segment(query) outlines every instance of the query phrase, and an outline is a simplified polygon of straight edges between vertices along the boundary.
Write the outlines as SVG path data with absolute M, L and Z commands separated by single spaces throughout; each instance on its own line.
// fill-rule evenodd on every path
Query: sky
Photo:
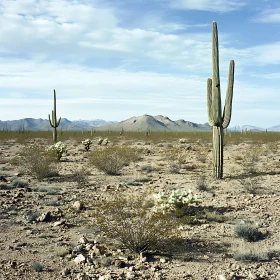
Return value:
M 0 121 L 26 118 L 40 118 L 47 119 L 53 108 L 53 89 L 57 92 L 57 116 L 73 120 L 83 119 L 87 120 L 102 119 L 108 121 L 119 121 L 144 114 L 168 116 L 172 120 L 183 119 L 198 123 L 208 122 L 206 100 L 207 78 L 212 77 L 212 22 L 217 21 L 219 36 L 220 69 L 222 104 L 224 103 L 228 77 L 229 60 L 235 60 L 235 77 L 232 116 L 230 127 L 241 125 L 253 125 L 266 128 L 280 124 L 280 0 L 0 0 Z

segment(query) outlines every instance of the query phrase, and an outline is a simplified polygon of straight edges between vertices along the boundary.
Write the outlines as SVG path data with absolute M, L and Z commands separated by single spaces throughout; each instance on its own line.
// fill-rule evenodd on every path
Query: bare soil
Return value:
M 141 160 L 124 168 L 120 176 L 108 176 L 88 164 L 89 152 L 85 152 L 82 145 L 74 140 L 66 141 L 68 152 L 58 163 L 59 176 L 39 181 L 35 178 L 22 172 L 22 165 L 14 164 L 12 160 L 24 145 L 11 140 L 0 143 L 0 175 L 7 180 L 7 187 L 3 183 L 0 188 L 0 280 L 25 279 L 197 279 L 280 279 L 280 143 L 254 145 L 250 142 L 225 146 L 224 159 L 224 179 L 219 181 L 212 178 L 212 162 L 211 143 L 183 143 L 176 142 L 155 144 L 143 140 L 138 142 L 126 141 L 123 136 L 117 145 L 133 146 L 142 150 Z M 169 254 L 135 255 L 122 248 L 115 248 L 97 229 L 92 213 L 94 202 L 112 192 L 120 196 L 130 192 L 134 193 L 170 191 L 178 188 L 192 189 L 202 201 L 198 206 L 191 206 L 193 210 L 193 217 L 179 228 L 184 243 L 179 251 Z M 258 225 L 263 238 L 256 242 L 246 242 L 235 235 L 235 225 L 241 221 L 250 221 Z M 165 154 L 176 145 L 187 155 L 177 174 L 170 172 L 170 163 Z M 265 256 L 263 260 L 255 261 L 235 261 L 237 252 L 253 251 Z M 82 184 L 72 175 L 83 168 L 89 169 L 88 182 Z M 88 252 L 94 248 L 95 252 L 90 262 L 86 260 L 79 263 L 74 259 L 83 252 Z M 16 178 L 29 184 L 24 187 L 12 187 L 12 181 Z M 205 186 L 199 187 L 197 182 L 204 176 Z M 82 202 L 81 208 L 77 209 L 72 205 L 76 202 Z M 253 153 L 255 157 L 251 162 L 246 161 Z M 248 180 L 257 179 L 250 185 Z M 96 143 L 90 149 L 95 149 Z M 121 259 L 124 267 L 120 264 Z

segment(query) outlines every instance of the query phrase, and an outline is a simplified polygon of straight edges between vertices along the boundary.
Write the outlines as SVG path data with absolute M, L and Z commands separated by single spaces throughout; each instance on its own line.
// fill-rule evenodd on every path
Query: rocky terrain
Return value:
M 24 171 L 24 162 L 18 160 L 17 156 L 24 146 L 12 140 L 0 141 L 0 280 L 26 279 L 30 280 L 45 279 L 100 279 L 195 279 L 200 280 L 220 279 L 280 279 L 280 151 L 280 142 L 255 143 L 251 142 L 229 144 L 225 146 L 224 179 L 219 181 L 212 179 L 211 146 L 211 135 L 208 141 L 191 141 L 187 139 L 170 141 L 162 140 L 155 143 L 147 138 L 142 140 L 128 140 L 125 135 L 108 142 L 108 146 L 136 147 L 141 155 L 140 159 L 124 167 L 118 176 L 107 175 L 89 164 L 90 153 L 97 148 L 97 137 L 93 138 L 93 144 L 87 153 L 76 139 L 65 141 L 68 151 L 57 164 L 58 175 L 40 181 Z M 136 254 L 106 237 L 106 233 L 102 232 L 98 229 L 98 222 L 93 214 L 96 203 L 102 198 L 112 195 L 120 197 L 130 193 L 135 194 L 169 192 L 175 189 L 191 189 L 201 200 L 200 204 L 190 206 L 184 221 L 179 224 L 177 230 L 181 241 L 179 246 L 170 252 L 144 252 Z M 237 236 L 236 225 L 250 222 L 257 225 L 260 239 L 254 242 L 248 242 Z M 28 144 L 38 142 L 44 145 L 51 144 L 46 140 L 30 140 Z

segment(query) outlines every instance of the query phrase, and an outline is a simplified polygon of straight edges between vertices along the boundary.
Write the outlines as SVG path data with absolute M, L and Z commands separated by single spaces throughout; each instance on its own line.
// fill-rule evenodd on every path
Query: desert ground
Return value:
M 212 175 L 212 133 L 189 133 L 165 137 L 163 133 L 154 140 L 153 133 L 148 138 L 143 132 L 141 137 L 134 138 L 124 131 L 123 135 L 105 135 L 108 140 L 107 144 L 98 145 L 99 135 L 83 135 L 63 139 L 68 151 L 55 163 L 56 173 L 41 179 L 31 171 L 31 161 L 36 152 L 29 154 L 31 145 L 38 144 L 45 147 L 52 144 L 51 138 L 30 138 L 22 139 L 15 134 L 2 137 L 0 143 L 0 280 L 27 279 L 100 279 L 221 279 L 280 279 L 280 134 L 260 133 L 244 135 L 229 133 L 225 136 L 224 159 L 224 179 L 216 180 Z M 174 226 L 162 241 L 170 245 L 159 249 L 153 247 L 136 251 L 128 248 L 127 244 L 111 237 L 100 227 L 97 213 L 107 202 L 132 197 L 149 204 L 151 214 L 155 206 L 154 195 L 163 193 L 167 196 L 175 190 L 190 190 L 196 195 L 199 202 L 184 205 L 178 210 L 165 211 L 162 215 L 173 217 Z M 136 151 L 138 157 L 126 163 L 117 175 L 108 175 L 94 165 L 96 156 L 95 151 L 105 151 L 110 148 L 119 149 L 120 147 Z M 132 236 L 129 226 L 137 228 L 142 221 L 138 223 L 130 223 L 128 227 L 123 229 L 129 238 L 138 238 Z M 141 210 L 139 204 L 132 201 L 131 206 L 136 214 L 131 216 L 133 220 Z M 85 151 L 82 141 L 89 137 L 92 141 L 89 151 Z M 115 216 L 115 221 L 106 225 L 117 229 L 120 216 Z M 149 230 L 150 223 L 145 227 L 139 229 L 141 233 Z M 38 165 L 44 156 L 39 154 Z M 126 204 L 117 211 L 125 211 Z M 168 239 L 177 241 L 168 243 Z

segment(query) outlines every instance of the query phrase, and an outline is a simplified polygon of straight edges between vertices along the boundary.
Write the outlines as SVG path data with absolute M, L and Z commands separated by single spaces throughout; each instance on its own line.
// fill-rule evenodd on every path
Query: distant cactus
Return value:
M 207 95 L 208 117 L 209 123 L 213 128 L 213 168 L 214 176 L 218 179 L 222 179 L 223 175 L 223 130 L 228 127 L 231 118 L 232 106 L 233 89 L 234 79 L 234 67 L 235 65 L 233 60 L 230 61 L 228 81 L 228 85 L 227 90 L 225 103 L 223 112 L 222 114 L 221 101 L 220 85 L 219 64 L 218 35 L 217 23 L 213 21 L 212 29 L 213 27 L 212 36 L 212 79 L 209 78 L 207 82 Z
M 56 143 L 57 141 L 57 127 L 59 126 L 61 119 L 60 117 L 58 121 L 56 115 L 56 93 L 54 89 L 54 110 L 52 110 L 52 118 L 50 118 L 50 114 L 48 115 L 49 119 L 49 124 L 50 122 L 51 127 L 53 127 L 53 142 Z

